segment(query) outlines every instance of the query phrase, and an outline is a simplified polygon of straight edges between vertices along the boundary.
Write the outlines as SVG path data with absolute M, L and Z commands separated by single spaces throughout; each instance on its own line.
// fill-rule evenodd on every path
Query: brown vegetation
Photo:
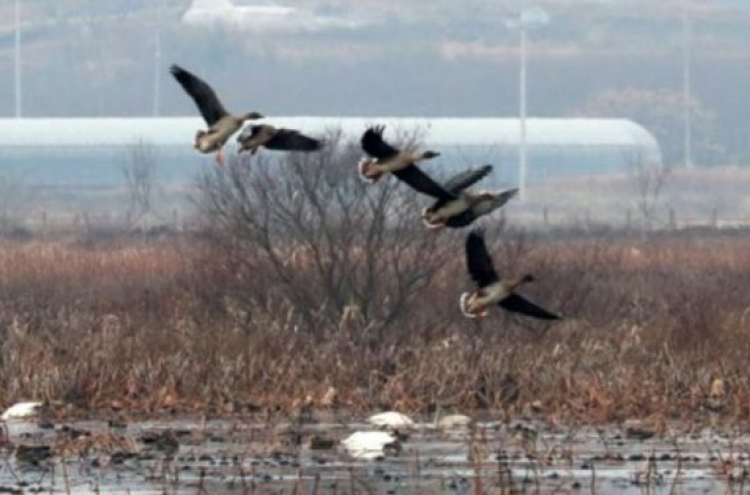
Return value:
M 59 399 L 86 408 L 151 412 L 164 409 L 229 413 L 251 406 L 292 409 L 303 404 L 329 406 L 332 386 L 336 391 L 334 405 L 357 411 L 385 406 L 419 412 L 434 404 L 464 408 L 486 407 L 518 411 L 535 401 L 559 419 L 610 421 L 634 416 L 689 417 L 702 414 L 714 377 L 726 382 L 728 398 L 719 412 L 740 420 L 750 416 L 750 396 L 746 362 L 750 348 L 746 334 L 750 264 L 750 242 L 744 239 L 662 240 L 648 242 L 586 239 L 556 242 L 508 233 L 492 248 L 502 269 L 519 273 L 529 269 L 540 279 L 529 295 L 569 316 L 566 322 L 552 328 L 495 311 L 480 329 L 460 316 L 456 303 L 459 293 L 468 287 L 461 250 L 462 235 L 445 234 L 444 242 L 454 245 L 457 254 L 412 300 L 396 321 L 372 338 L 366 317 L 347 310 L 338 323 L 318 321 L 320 328 L 312 329 L 295 317 L 296 309 L 266 270 L 246 280 L 221 253 L 202 241 L 187 239 L 103 249 L 46 244 L 0 245 L 2 347 L 0 351 L 0 400 L 5 403 L 24 398 Z M 301 266 L 301 276 L 314 278 L 313 266 Z M 281 297 L 260 297 L 278 291 Z
M 419 220 L 420 200 L 390 179 L 367 187 L 350 170 L 358 154 L 351 144 L 341 146 L 333 135 L 331 147 L 318 155 L 292 155 L 281 164 L 267 158 L 236 162 L 204 176 L 196 200 L 204 226 L 198 232 L 156 240 L 131 239 L 104 246 L 58 242 L 0 243 L 0 403 L 30 398 L 62 401 L 85 410 L 142 412 L 175 411 L 229 414 L 264 408 L 292 411 L 304 406 L 365 410 L 387 407 L 416 413 L 437 406 L 447 409 L 542 410 L 555 419 L 609 422 L 635 417 L 684 418 L 716 412 L 736 420 L 750 418 L 750 383 L 745 365 L 750 347 L 746 337 L 750 274 L 750 241 L 738 236 L 688 237 L 677 233 L 638 240 L 625 234 L 523 233 L 488 222 L 488 240 L 499 270 L 510 276 L 531 272 L 539 279 L 523 292 L 568 318 L 554 326 L 494 310 L 480 328 L 459 314 L 458 295 L 471 287 L 465 271 L 463 245 L 466 231 L 428 232 Z

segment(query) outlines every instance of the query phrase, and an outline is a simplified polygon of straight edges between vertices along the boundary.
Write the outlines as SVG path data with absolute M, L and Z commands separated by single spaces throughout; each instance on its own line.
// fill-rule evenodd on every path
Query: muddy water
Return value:
M 182 493 L 370 493 L 399 494 L 422 493 L 473 493 L 478 483 L 484 493 L 550 493 L 554 492 L 609 493 L 739 493 L 750 489 L 750 436 L 721 434 L 707 429 L 695 434 L 667 433 L 664 438 L 648 438 L 650 431 L 624 433 L 618 428 L 554 427 L 540 421 L 510 422 L 479 421 L 473 428 L 437 429 L 430 423 L 418 424 L 410 433 L 399 454 L 368 461 L 353 459 L 338 442 L 354 431 L 373 430 L 365 424 L 332 422 L 329 417 L 318 422 L 290 423 L 245 419 L 202 422 L 190 420 L 152 421 L 124 424 L 91 421 L 62 424 L 15 422 L 9 425 L 10 443 L 0 453 L 0 493 L 120 493 L 141 494 Z

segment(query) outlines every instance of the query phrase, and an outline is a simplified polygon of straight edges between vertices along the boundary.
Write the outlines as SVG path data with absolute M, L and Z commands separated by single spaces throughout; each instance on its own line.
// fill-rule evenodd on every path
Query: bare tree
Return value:
M 653 133 L 660 146 L 665 163 L 672 165 L 683 164 L 683 136 L 681 132 L 684 116 L 684 104 L 682 91 L 667 88 L 653 89 L 646 89 L 634 87 L 625 88 L 610 88 L 593 94 L 572 113 L 578 115 L 597 117 L 629 118 L 643 125 Z M 717 131 L 718 121 L 716 111 L 693 94 L 689 102 L 693 125 L 696 131 L 694 137 L 694 148 L 697 162 L 701 164 L 718 164 L 726 160 L 727 153 L 718 140 Z
M 125 158 L 121 165 L 121 170 L 126 183 L 128 198 L 128 204 L 126 212 L 126 219 L 129 229 L 134 228 L 142 218 L 151 213 L 155 213 L 153 207 L 154 178 L 157 167 L 157 155 L 154 146 L 147 141 L 139 140 L 128 147 Z
M 656 212 L 661 194 L 671 174 L 671 169 L 663 164 L 647 160 L 642 152 L 634 152 L 628 156 L 628 163 L 632 180 L 636 195 L 636 207 L 641 216 L 642 224 L 641 234 L 645 237 L 647 231 L 652 229 L 656 216 Z
M 233 266 L 245 295 L 251 295 L 251 305 L 270 307 L 281 301 L 313 330 L 356 316 L 374 339 L 405 314 L 412 299 L 429 284 L 444 262 L 451 243 L 441 241 L 439 236 L 426 230 L 420 220 L 419 196 L 388 178 L 375 185 L 364 184 L 355 172 L 360 153 L 353 143 L 343 143 L 339 134 L 333 134 L 325 150 L 312 154 L 290 154 L 276 160 L 265 154 L 258 157 L 230 160 L 227 167 L 207 173 L 200 181 L 197 202 L 213 241 L 224 250 Z
M 33 192 L 28 186 L 23 178 L 17 176 L 3 175 L 0 178 L 0 233 L 7 236 L 18 237 L 27 237 L 29 233 L 25 226 L 26 218 L 36 203 Z

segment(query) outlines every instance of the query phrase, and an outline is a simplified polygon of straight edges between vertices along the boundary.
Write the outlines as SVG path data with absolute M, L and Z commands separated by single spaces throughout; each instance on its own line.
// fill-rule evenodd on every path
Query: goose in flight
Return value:
M 487 250 L 483 230 L 475 229 L 467 237 L 465 245 L 466 261 L 469 274 L 477 286 L 477 290 L 471 293 L 463 293 L 460 298 L 460 307 L 463 314 L 468 317 L 480 321 L 485 317 L 489 307 L 497 304 L 505 310 L 544 320 L 561 320 L 562 317 L 538 306 L 514 291 L 524 284 L 532 282 L 536 279 L 529 274 L 513 279 L 501 279 L 495 269 L 491 258 Z
M 474 192 L 466 190 L 471 186 L 485 177 L 492 171 L 492 165 L 486 165 L 477 169 L 471 169 L 458 173 L 441 186 L 443 192 L 436 197 L 436 201 L 430 207 L 423 209 L 422 214 L 423 221 L 429 229 L 452 228 L 461 228 L 473 223 L 477 218 L 490 213 L 503 206 L 518 193 L 518 189 L 513 189 L 497 192 L 486 191 Z
M 175 64 L 170 67 L 170 72 L 182 87 L 194 101 L 205 121 L 208 126 L 207 130 L 200 130 L 196 132 L 194 147 L 202 153 L 216 152 L 217 164 L 221 165 L 224 161 L 221 152 L 223 146 L 232 135 L 237 132 L 245 121 L 263 118 L 263 115 L 255 111 L 242 114 L 232 114 L 227 111 L 210 85 L 197 76 Z
M 419 188 L 431 187 L 430 181 L 436 186 L 438 186 L 417 167 L 416 163 L 437 157 L 440 153 L 430 150 L 419 152 L 408 150 L 400 150 L 385 141 L 382 136 L 385 126 L 375 126 L 367 129 L 361 139 L 361 147 L 368 156 L 359 162 L 359 173 L 361 178 L 368 182 L 376 182 L 385 174 L 390 172 L 402 181 L 421 192 L 429 194 Z
M 269 150 L 310 152 L 320 150 L 323 146 L 323 141 L 309 137 L 296 130 L 291 129 L 279 128 L 266 124 L 255 124 L 246 126 L 238 136 L 237 140 L 240 145 L 240 151 L 248 151 L 254 155 L 262 146 Z

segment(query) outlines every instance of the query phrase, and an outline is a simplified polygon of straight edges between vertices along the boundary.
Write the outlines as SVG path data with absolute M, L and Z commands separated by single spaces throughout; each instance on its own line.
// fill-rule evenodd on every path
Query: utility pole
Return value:
M 161 75 L 161 61 L 162 41 L 161 36 L 163 8 L 163 0 L 158 0 L 157 13 L 157 23 L 155 35 L 154 58 L 153 91 L 153 102 L 152 115 L 157 118 L 160 114 L 160 97 Z
M 688 10 L 688 0 L 683 2 L 682 20 L 683 54 L 683 109 L 684 131 L 684 156 L 685 166 L 688 170 L 693 168 L 692 149 L 692 131 L 691 92 L 691 47 L 692 43 L 691 36 L 691 28 Z
M 550 17 L 544 10 L 537 8 L 525 9 L 525 0 L 520 0 L 521 11 L 517 19 L 506 20 L 506 26 L 513 29 L 518 29 L 520 38 L 519 49 L 520 60 L 519 69 L 519 122 L 520 128 L 519 161 L 518 179 L 519 183 L 519 200 L 523 201 L 526 197 L 526 180 L 528 164 L 527 119 L 527 30 L 542 26 L 550 22 Z
M 526 86 L 527 82 L 526 59 L 526 27 L 523 21 L 519 25 L 520 39 L 520 62 L 519 85 L 519 111 L 520 133 L 519 160 L 519 201 L 525 200 L 526 192 L 527 156 L 526 99 Z
M 22 66 L 21 61 L 21 0 L 15 0 L 15 36 L 14 59 L 15 92 L 15 118 L 22 118 L 22 110 L 21 69 Z

